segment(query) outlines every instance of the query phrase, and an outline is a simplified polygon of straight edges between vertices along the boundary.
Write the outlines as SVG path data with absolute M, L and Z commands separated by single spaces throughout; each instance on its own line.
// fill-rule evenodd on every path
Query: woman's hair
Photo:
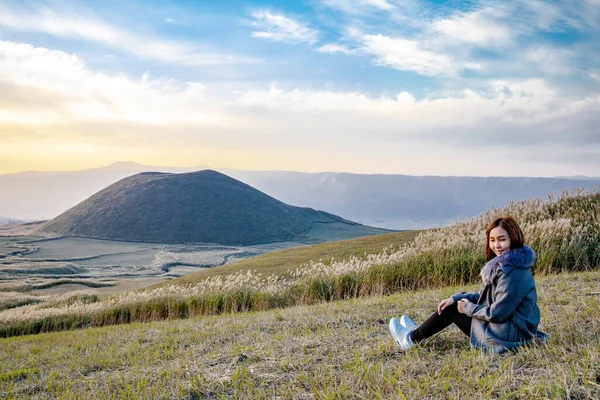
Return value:
M 524 244 L 524 238 L 523 231 L 515 220 L 509 216 L 503 216 L 497 218 L 489 224 L 486 230 L 486 260 L 488 261 L 496 257 L 496 255 L 489 246 L 489 239 L 491 230 L 499 226 L 506 230 L 510 239 L 510 249 L 522 248 Z

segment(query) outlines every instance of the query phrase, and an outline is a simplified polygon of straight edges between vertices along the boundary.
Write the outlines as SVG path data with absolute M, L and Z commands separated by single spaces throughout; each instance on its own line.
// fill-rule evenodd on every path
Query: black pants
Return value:
M 415 343 L 432 336 L 441 331 L 453 323 L 458 326 L 459 329 L 469 337 L 470 333 L 472 317 L 466 315 L 459 312 L 457 306 L 456 302 L 442 311 L 441 315 L 435 312 L 415 330 L 411 332 L 411 340 Z

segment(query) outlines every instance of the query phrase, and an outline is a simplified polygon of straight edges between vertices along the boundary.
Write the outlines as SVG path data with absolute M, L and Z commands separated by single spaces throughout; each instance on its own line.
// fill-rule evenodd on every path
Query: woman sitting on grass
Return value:
M 499 353 L 527 344 L 535 338 L 543 339 L 547 337 L 544 333 L 537 330 L 540 319 L 535 283 L 531 271 L 536 255 L 532 249 L 524 244 L 523 231 L 512 217 L 501 217 L 496 219 L 486 229 L 486 258 L 487 262 L 480 273 L 485 287 L 478 293 L 461 293 L 440 301 L 437 310 L 419 327 L 408 317 L 403 315 L 400 320 L 392 318 L 389 324 L 390 332 L 401 350 L 405 350 L 441 331 L 453 323 L 470 338 L 471 345 L 488 352 Z

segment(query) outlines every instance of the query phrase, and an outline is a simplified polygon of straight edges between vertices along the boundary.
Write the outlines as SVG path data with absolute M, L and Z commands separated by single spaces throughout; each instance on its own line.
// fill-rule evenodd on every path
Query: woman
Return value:
M 535 283 L 531 271 L 536 256 L 534 251 L 524 244 L 523 232 L 513 217 L 499 217 L 488 226 L 486 232 L 486 264 L 480 273 L 485 287 L 478 293 L 461 293 L 440 301 L 437 310 L 419 327 L 407 316 L 402 316 L 400 320 L 392 318 L 389 324 L 391 333 L 401 350 L 406 350 L 425 339 L 439 332 L 453 323 L 470 338 L 471 345 L 489 352 L 500 353 L 528 343 L 535 338 L 543 339 L 548 336 L 537 330 L 540 319 Z

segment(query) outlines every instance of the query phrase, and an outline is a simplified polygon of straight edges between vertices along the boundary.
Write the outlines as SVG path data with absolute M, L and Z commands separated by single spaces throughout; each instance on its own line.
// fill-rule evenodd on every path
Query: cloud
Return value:
M 344 54 L 360 57 L 370 57 L 374 65 L 405 71 L 411 71 L 424 76 L 445 78 L 446 82 L 437 81 L 442 85 L 459 87 L 475 75 L 480 78 L 546 78 L 563 87 L 569 83 L 564 80 L 575 81 L 580 70 L 594 64 L 594 44 L 600 37 L 600 7 L 597 0 L 575 0 L 571 2 L 550 2 L 538 0 L 513 0 L 501 3 L 483 0 L 470 3 L 468 10 L 451 7 L 437 7 L 409 0 L 400 2 L 386 2 L 390 7 L 375 7 L 373 3 L 357 0 L 327 0 L 323 3 L 347 14 L 345 32 L 341 32 L 337 42 L 344 42 L 344 48 L 326 45 L 316 50 L 322 52 Z M 544 35 L 549 32 L 560 36 L 560 40 Z M 562 39 L 577 42 L 569 48 Z M 585 38 L 578 37 L 577 30 L 585 34 Z M 353 49 L 350 53 L 343 49 Z M 374 14 L 373 10 L 382 11 Z
M 354 52 L 350 50 L 345 46 L 338 44 L 333 43 L 329 43 L 321 46 L 315 51 L 322 53 L 337 54 L 335 53 L 347 54 L 351 54 Z
M 5 86 L 14 88 L 7 93 L 14 93 L 13 100 L 19 101 L 22 106 L 21 110 L 11 109 L 12 116 L 27 116 L 32 123 L 43 125 L 59 124 L 65 121 L 125 121 L 150 125 L 176 123 L 183 121 L 212 125 L 216 123 L 232 123 L 229 121 L 220 119 L 201 89 L 169 79 L 150 79 L 146 74 L 138 80 L 133 80 L 123 74 L 110 75 L 91 71 L 77 56 L 63 52 L 14 42 L 0 41 L 0 81 Z M 196 98 L 203 107 L 199 109 L 189 102 L 180 99 Z M 30 100 L 39 97 L 50 100 L 42 104 Z M 37 104 L 37 108 L 30 107 Z
M 371 10 L 380 10 L 389 11 L 395 8 L 386 0 L 324 0 L 323 4 L 331 8 L 340 9 L 347 13 L 352 14 L 359 14 L 366 11 Z
M 513 6 L 515 10 L 514 19 L 519 20 L 530 29 L 534 27 L 540 29 L 547 31 L 562 31 L 568 27 L 583 30 L 591 26 L 598 26 L 598 21 L 593 18 L 598 15 L 599 8 L 594 7 L 593 0 L 576 0 L 565 2 L 551 2 L 539 0 L 520 0 L 514 1 Z
M 285 42 L 306 42 L 312 44 L 318 41 L 318 31 L 309 27 L 309 26 L 286 16 L 274 14 L 269 11 L 254 11 L 251 16 L 255 19 L 252 24 L 257 30 L 251 33 L 253 37 Z
M 193 45 L 188 43 L 163 39 L 150 32 L 141 34 L 106 23 L 97 17 L 86 11 L 78 13 L 68 10 L 62 10 L 58 11 L 41 5 L 37 5 L 27 8 L 23 6 L 19 7 L 10 7 L 0 4 L 0 26 L 11 30 L 27 32 L 40 32 L 54 36 L 72 39 L 79 39 L 100 44 L 145 58 L 189 66 L 196 66 L 253 62 L 250 58 L 218 53 L 201 51 Z
M 555 75 L 570 75 L 577 69 L 576 64 L 577 55 L 574 51 L 548 46 L 532 46 L 524 51 L 523 56 L 523 62 L 531 64 L 531 67 L 535 68 L 536 73 L 543 72 Z
M 184 82 L 145 74 L 138 77 L 94 71 L 75 55 L 20 43 L 0 41 L 0 89 L 3 94 L 0 104 L 0 132 L 13 132 L 42 148 L 49 139 L 84 146 L 93 146 L 134 148 L 138 145 L 152 152 L 168 152 L 175 148 L 200 149 L 207 155 L 213 148 L 223 158 L 228 148 L 245 149 L 250 155 L 253 149 L 281 154 L 302 149 L 302 157 L 313 151 L 316 142 L 322 154 L 337 153 L 337 170 L 356 170 L 356 158 L 373 161 L 373 155 L 377 153 L 377 166 L 394 165 L 400 154 L 415 157 L 421 153 L 422 171 L 436 171 L 426 164 L 442 154 L 448 160 L 461 160 L 472 152 L 482 153 L 502 151 L 527 157 L 526 150 L 540 153 L 559 143 L 567 149 L 581 153 L 597 152 L 600 141 L 596 129 L 600 112 L 600 95 L 596 93 L 578 97 L 566 96 L 540 79 L 491 81 L 486 91 L 466 88 L 444 96 L 431 96 L 417 100 L 410 92 L 402 92 L 394 96 L 371 97 L 358 91 L 330 91 L 302 89 L 283 89 L 276 84 L 266 87 L 258 86 L 244 91 L 223 89 L 209 82 Z M 13 140 L 12 151 L 28 147 Z M 444 170 L 455 174 L 469 169 Z M 305 167 L 284 165 L 288 168 L 309 168 Z
M 269 89 L 256 88 L 244 91 L 219 90 L 207 83 L 183 82 L 162 78 L 153 78 L 147 74 L 135 79 L 122 74 L 109 75 L 92 71 L 76 56 L 59 51 L 35 47 L 25 44 L 0 41 L 0 57 L 5 60 L 0 66 L 0 77 L 6 104 L 13 104 L 10 115 L 19 122 L 18 115 L 23 117 L 23 123 L 56 124 L 93 122 L 138 124 L 147 126 L 212 127 L 219 126 L 243 131 L 252 125 L 254 131 L 260 131 L 262 126 L 291 127 L 293 119 L 298 119 L 303 130 L 311 127 L 320 131 L 334 127 L 341 121 L 356 121 L 358 126 L 367 126 L 403 136 L 411 132 L 411 127 L 451 132 L 458 127 L 472 126 L 479 127 L 484 136 L 489 120 L 526 126 L 576 115 L 587 115 L 600 108 L 600 95 L 596 94 L 578 98 L 565 97 L 541 80 L 506 81 L 491 81 L 487 92 L 465 89 L 443 97 L 434 97 L 417 100 L 409 92 L 403 92 L 394 97 L 371 97 L 359 92 L 341 92 L 306 90 L 284 90 L 273 84 Z M 342 133 L 338 128 L 334 128 L 334 137 Z M 30 98 L 37 98 L 39 102 L 30 102 Z
M 415 40 L 411 40 L 400 38 L 393 38 L 381 35 L 367 35 L 361 35 L 360 40 L 364 46 L 360 49 L 365 53 L 375 56 L 374 63 L 378 65 L 386 66 L 405 71 L 413 71 L 423 75 L 431 76 L 444 75 L 453 75 L 459 70 L 468 67 L 452 59 L 449 55 L 443 54 L 423 48 L 421 42 Z M 471 68 L 476 67 L 472 64 Z
M 505 24 L 498 20 L 506 16 L 501 7 L 496 6 L 495 8 L 487 8 L 472 12 L 464 13 L 460 13 L 449 18 L 439 19 L 432 22 L 432 30 L 436 33 L 442 35 L 444 39 L 459 43 L 465 43 L 476 46 L 496 46 L 505 44 L 513 39 L 515 31 Z
M 354 6 L 367 7 L 366 1 L 326 1 L 329 6 L 339 8 L 353 15 L 351 25 L 346 27 L 346 34 L 341 38 L 355 49 L 348 52 L 348 47 L 335 44 L 325 45 L 316 50 L 320 52 L 351 54 L 357 56 L 371 56 L 373 64 L 392 68 L 403 71 L 411 71 L 424 76 L 457 78 L 460 72 L 467 70 L 481 70 L 483 63 L 471 57 L 470 50 L 475 47 L 487 47 L 492 44 L 500 46 L 510 42 L 513 36 L 511 29 L 498 20 L 506 13 L 501 7 L 480 9 L 473 12 L 461 12 L 441 18 L 421 10 L 417 10 L 416 5 L 409 2 L 397 3 L 403 8 L 389 7 L 380 7 L 388 13 L 384 18 L 395 22 L 382 26 L 380 17 L 375 22 L 368 14 L 362 15 L 354 14 Z M 409 11 L 416 15 L 406 16 Z M 370 2 L 369 7 L 374 7 Z

